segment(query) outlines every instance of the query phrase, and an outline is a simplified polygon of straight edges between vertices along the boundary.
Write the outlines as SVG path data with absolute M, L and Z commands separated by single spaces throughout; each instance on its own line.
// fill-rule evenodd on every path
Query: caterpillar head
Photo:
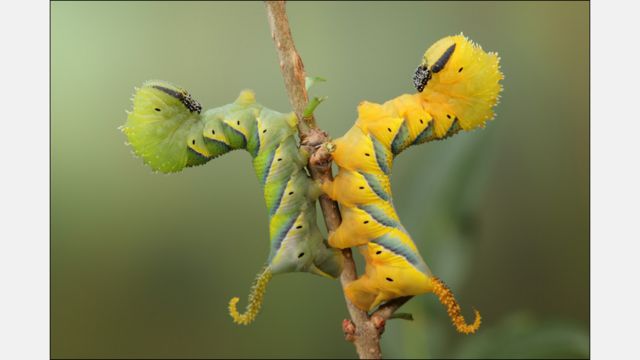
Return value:
M 185 89 L 163 81 L 147 81 L 141 88 L 137 88 L 133 98 L 133 109 L 128 115 L 127 121 L 122 129 L 134 151 L 140 157 L 154 170 L 167 173 L 181 171 L 184 167 L 197 165 L 207 161 L 209 154 L 198 131 L 202 127 L 201 114 L 202 107 Z
M 166 82 L 158 81 L 149 81 L 143 85 L 145 86 L 149 86 L 165 93 L 181 102 L 187 109 L 188 111 L 193 112 L 200 113 L 203 107 L 184 89 L 170 84 Z
M 498 54 L 491 52 L 487 53 L 479 46 L 461 34 L 454 36 L 448 36 L 434 43 L 425 53 L 422 60 L 413 77 L 414 85 L 418 91 L 420 96 L 430 107 L 431 114 L 436 120 L 436 127 L 435 131 L 439 138 L 444 137 L 457 118 L 456 126 L 463 130 L 469 130 L 479 127 L 483 127 L 486 122 L 494 117 L 493 107 L 497 104 L 502 87 L 500 82 L 504 77 L 500 70 Z
M 453 37 L 446 37 L 433 44 L 425 53 L 421 63 L 416 70 L 413 76 L 414 85 L 418 92 L 422 92 L 427 84 L 434 74 L 440 72 L 445 66 L 451 57 L 456 47 L 456 43 Z

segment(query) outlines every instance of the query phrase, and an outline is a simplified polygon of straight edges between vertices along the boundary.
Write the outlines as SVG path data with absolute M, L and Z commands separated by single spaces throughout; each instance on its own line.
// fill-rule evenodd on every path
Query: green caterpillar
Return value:
M 133 99 L 133 110 L 122 128 L 135 152 L 148 165 L 154 170 L 166 173 L 177 172 L 186 167 L 201 165 L 216 157 L 236 149 L 245 149 L 251 154 L 255 172 L 262 186 L 269 216 L 271 246 L 266 267 L 258 276 L 250 296 L 246 311 L 242 315 L 235 309 L 239 298 L 233 298 L 229 304 L 229 311 L 235 322 L 246 325 L 254 320 L 260 309 L 263 296 L 268 282 L 274 274 L 298 271 L 304 271 L 331 278 L 338 277 L 342 268 L 342 258 L 337 251 L 327 246 L 316 224 L 316 210 L 315 203 L 321 191 L 307 175 L 304 169 L 309 155 L 297 147 L 296 134 L 297 119 L 294 113 L 284 114 L 268 109 L 257 103 L 253 92 L 244 90 L 234 103 L 202 112 L 202 106 L 185 90 L 162 81 L 148 81 L 141 88 L 137 89 Z

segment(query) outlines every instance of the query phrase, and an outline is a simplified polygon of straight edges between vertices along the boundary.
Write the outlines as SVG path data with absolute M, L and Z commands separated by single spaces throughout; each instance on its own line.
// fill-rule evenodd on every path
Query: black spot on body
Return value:
M 161 110 L 162 109 L 156 108 L 155 107 L 155 111 L 160 112 Z
M 460 67 L 458 71 L 460 73 L 463 69 L 463 67 Z
M 302 258 L 300 257 L 304 256 L 304 252 L 303 252 L 299 254 L 298 257 L 298 258 Z
M 392 132 L 391 128 L 388 128 L 388 132 Z
M 196 140 L 194 140 L 196 139 L 192 140 L 192 145 L 195 145 L 196 144 Z
M 278 158 L 277 161 L 282 161 L 282 158 Z
M 394 280 L 388 277 L 385 279 L 390 282 L 394 282 L 392 281 Z
M 370 222 L 367 220 L 366 220 L 362 223 L 367 224 Z
M 296 226 L 296 229 L 301 229 L 302 227 L 302 225 L 298 225 L 300 226 Z
M 424 119 L 419 119 L 419 121 L 422 125 L 424 123 L 423 120 Z
M 212 130 L 212 134 L 215 135 L 215 130 Z
M 263 133 L 266 133 L 267 131 L 267 129 L 265 129 L 264 128 Z
M 293 190 L 291 193 L 290 191 L 288 195 L 293 195 L 294 194 Z
M 361 189 L 361 190 L 365 188 L 362 186 L 360 186 L 359 189 Z
M 240 126 L 240 121 L 237 121 L 237 125 Z
M 363 154 L 368 157 L 371 155 L 368 153 Z
M 446 115 L 448 119 L 452 119 L 451 118 L 450 114 L 448 114 Z
M 377 253 L 375 254 L 379 255 L 383 252 L 380 250 L 379 250 L 375 252 Z

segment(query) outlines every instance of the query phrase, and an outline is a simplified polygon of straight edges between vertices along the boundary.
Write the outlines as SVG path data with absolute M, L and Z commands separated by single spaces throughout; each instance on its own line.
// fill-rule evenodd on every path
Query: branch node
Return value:
M 343 331 L 345 335 L 345 340 L 349 342 L 354 342 L 356 338 L 356 329 L 355 325 L 351 320 L 347 319 L 343 319 L 342 324 Z
M 325 142 L 326 151 L 330 153 L 333 153 L 336 149 L 336 145 L 332 142 L 327 142 L 326 144 Z
M 371 316 L 371 320 L 370 320 L 380 335 L 384 332 L 386 323 L 386 320 L 381 316 L 377 314 L 375 314 Z

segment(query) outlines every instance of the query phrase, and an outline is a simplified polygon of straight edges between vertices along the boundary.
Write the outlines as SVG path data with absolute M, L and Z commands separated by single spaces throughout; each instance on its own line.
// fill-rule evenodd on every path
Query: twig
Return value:
M 299 120 L 298 125 L 301 141 L 301 145 L 306 147 L 311 154 L 308 166 L 311 176 L 314 180 L 329 181 L 333 179 L 331 168 L 331 153 L 324 144 L 330 141 L 328 134 L 317 127 L 313 115 L 305 117 L 304 112 L 308 104 L 308 97 L 305 85 L 305 72 L 303 62 L 295 47 L 291 33 L 285 7 L 285 1 L 265 1 L 270 29 L 272 38 L 276 47 L 280 63 L 280 67 L 284 80 L 290 103 Z M 353 342 L 360 359 L 379 359 L 382 355 L 379 342 L 385 323 L 394 312 L 407 301 L 410 297 L 396 299 L 384 305 L 371 316 L 354 306 L 345 296 L 346 305 L 351 319 L 343 321 L 343 328 L 347 340 Z M 337 203 L 323 195 L 320 199 L 320 203 L 327 229 L 334 232 L 341 223 L 341 217 Z M 342 253 L 344 260 L 344 269 L 340 277 L 340 281 L 343 289 L 358 277 L 351 249 L 344 249 Z

